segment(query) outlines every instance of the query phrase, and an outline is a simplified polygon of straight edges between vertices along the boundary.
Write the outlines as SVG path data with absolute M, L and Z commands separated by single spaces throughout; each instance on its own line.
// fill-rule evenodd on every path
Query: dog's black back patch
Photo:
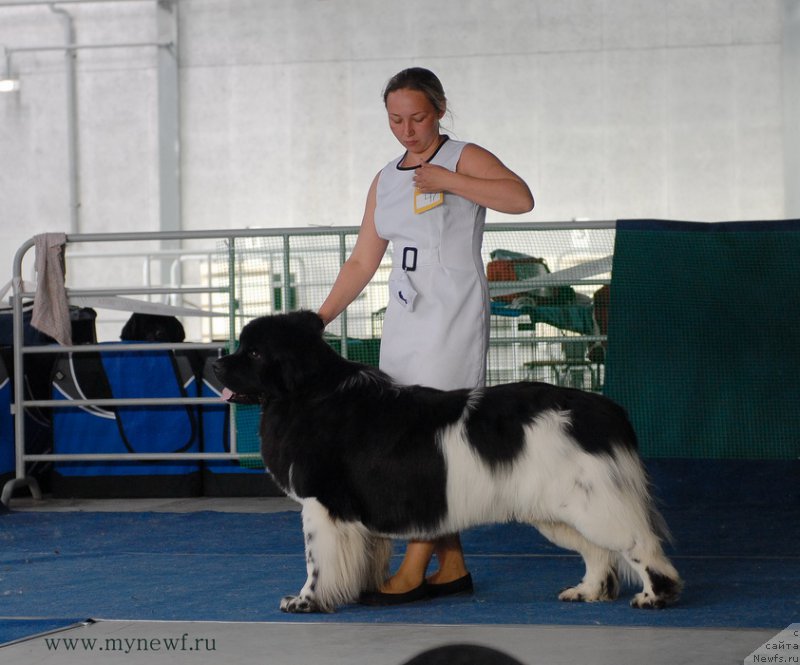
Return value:
M 615 450 L 620 448 L 634 450 L 638 448 L 637 437 L 624 409 L 612 401 L 602 396 L 575 390 L 575 394 L 569 402 L 571 415 L 570 432 L 585 451 L 594 454 L 613 455 Z
M 527 399 L 524 384 L 509 384 L 495 387 L 482 391 L 479 398 L 475 399 L 473 408 L 469 409 L 465 424 L 468 441 L 482 458 L 493 468 L 512 462 L 523 450 L 525 443 L 524 426 L 530 422 L 535 415 L 536 410 Z
M 513 462 L 525 446 L 525 427 L 533 423 L 537 417 L 549 411 L 564 412 L 569 420 L 568 433 L 573 436 L 582 449 L 591 454 L 611 454 L 618 445 L 636 448 L 636 436 L 623 409 L 604 397 L 582 391 L 555 387 L 549 384 L 533 382 L 522 382 L 486 388 L 474 400 L 465 424 L 470 443 L 483 460 L 493 468 Z

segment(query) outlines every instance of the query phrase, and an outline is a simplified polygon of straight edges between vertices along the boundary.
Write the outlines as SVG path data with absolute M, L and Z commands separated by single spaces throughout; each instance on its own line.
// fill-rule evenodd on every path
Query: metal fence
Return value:
M 137 233 L 69 234 L 65 250 L 69 302 L 99 309 L 97 340 L 112 339 L 122 320 L 119 312 L 176 313 L 193 342 L 125 344 L 125 352 L 168 350 L 210 350 L 221 353 L 232 346 L 242 325 L 259 315 L 302 308 L 318 308 L 355 243 L 358 227 L 333 227 Z M 602 390 L 604 330 L 597 316 L 596 292 L 609 283 L 616 222 L 489 223 L 484 237 L 483 256 L 490 282 L 492 305 L 488 382 L 492 384 L 524 379 L 540 380 L 595 391 Z M 81 406 L 116 407 L 162 404 L 220 405 L 216 398 L 147 398 L 70 400 L 32 399 L 25 392 L 25 359 L 34 355 L 118 351 L 120 346 L 103 344 L 29 346 L 24 343 L 23 304 L 35 298 L 37 289 L 23 279 L 25 261 L 34 244 L 33 238 L 18 248 L 13 265 L 11 308 L 13 331 L 13 400 L 16 476 L 3 487 L 2 501 L 7 504 L 16 488 L 27 487 L 35 497 L 41 496 L 36 481 L 25 474 L 28 463 L 65 461 L 236 460 L 256 454 L 249 442 L 246 452 L 238 444 L 244 435 L 233 417 L 230 453 L 176 453 L 80 454 L 28 453 L 25 449 L 25 409 L 54 409 Z M 391 261 L 388 253 L 370 285 L 325 333 L 343 356 L 376 364 Z

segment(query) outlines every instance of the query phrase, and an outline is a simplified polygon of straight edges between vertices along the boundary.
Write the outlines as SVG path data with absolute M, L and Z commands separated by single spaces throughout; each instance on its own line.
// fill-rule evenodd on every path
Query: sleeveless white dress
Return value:
M 389 163 L 380 173 L 377 188 L 375 222 L 378 235 L 391 242 L 393 265 L 389 281 L 390 296 L 383 327 L 379 367 L 401 384 L 416 384 L 443 389 L 471 388 L 484 385 L 489 335 L 489 292 L 481 255 L 481 248 L 486 209 L 457 195 L 445 193 L 443 204 L 416 213 L 413 181 L 414 169 L 400 167 L 404 155 Z M 466 143 L 445 139 L 429 162 L 454 171 Z M 418 200 L 417 208 L 425 207 Z

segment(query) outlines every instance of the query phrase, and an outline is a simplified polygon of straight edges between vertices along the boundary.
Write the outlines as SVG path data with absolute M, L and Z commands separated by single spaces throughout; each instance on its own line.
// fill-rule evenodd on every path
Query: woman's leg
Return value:
M 461 578 L 468 574 L 459 535 L 459 533 L 454 534 L 442 537 L 434 541 L 434 550 L 439 563 L 439 570 L 428 578 L 428 582 L 435 584 L 445 584 Z
M 435 550 L 435 541 L 410 540 L 407 546 L 404 558 L 400 566 L 393 576 L 386 580 L 379 591 L 385 593 L 405 593 L 420 586 L 424 580 L 428 565 Z
M 421 585 L 425 577 L 429 562 L 435 552 L 439 565 L 438 571 L 429 577 L 428 581 L 434 584 L 444 584 L 461 578 L 467 575 L 467 571 L 459 535 L 453 534 L 433 541 L 425 541 L 415 540 L 409 541 L 403 561 L 394 575 L 385 581 L 380 590 L 384 593 L 405 593 Z

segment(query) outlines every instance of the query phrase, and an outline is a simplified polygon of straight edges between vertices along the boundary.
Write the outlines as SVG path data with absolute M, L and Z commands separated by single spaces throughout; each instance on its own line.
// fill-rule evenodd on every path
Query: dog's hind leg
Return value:
M 633 572 L 642 584 L 642 592 L 637 594 L 630 604 L 635 608 L 658 609 L 673 603 L 678 599 L 682 586 L 680 576 L 664 553 L 660 539 L 654 530 L 652 518 L 647 516 L 647 506 L 621 503 L 603 512 L 593 503 L 587 511 L 582 511 L 570 524 L 588 541 L 598 547 L 607 549 L 616 562 L 627 564 L 622 572 Z
M 612 506 L 603 512 L 593 503 L 588 510 L 579 514 L 572 524 L 587 540 L 599 547 L 608 549 L 618 562 L 627 564 L 625 572 L 633 571 L 642 584 L 642 591 L 634 596 L 631 605 L 636 608 L 658 609 L 673 603 L 678 599 L 682 586 L 680 576 L 664 553 L 660 539 L 654 528 L 656 513 L 649 505 L 632 503 L 607 504 Z
M 337 606 L 356 600 L 363 589 L 374 587 L 378 575 L 383 576 L 388 563 L 390 545 L 369 533 L 361 523 L 333 520 L 326 508 L 315 499 L 304 499 L 302 513 L 305 543 L 307 574 L 306 583 L 297 595 L 283 597 L 280 606 L 282 611 L 293 613 L 332 612 Z
M 627 563 L 640 578 L 643 586 L 642 591 L 636 594 L 630 603 L 632 607 L 642 609 L 660 609 L 677 601 L 682 590 L 683 584 L 677 571 L 663 552 L 659 540 L 653 536 L 652 540 L 648 537 L 642 542 L 638 542 L 629 550 L 621 552 Z
M 654 530 L 652 517 L 646 517 L 647 507 L 619 504 L 607 513 L 600 512 L 594 504 L 588 512 L 582 512 L 571 524 L 588 541 L 597 547 L 607 549 L 615 561 L 627 564 L 623 572 L 633 571 L 642 584 L 643 590 L 635 596 L 631 603 L 633 607 L 651 609 L 662 608 L 677 601 L 682 587 L 680 576 L 664 553 L 660 539 Z
M 609 550 L 617 563 L 624 564 L 623 573 L 632 571 L 642 584 L 642 592 L 636 595 L 631 604 L 638 608 L 661 608 L 676 601 L 682 586 L 678 573 L 664 554 L 659 534 L 667 535 L 666 526 L 653 506 L 644 469 L 640 459 L 630 450 L 618 449 L 611 458 L 592 456 L 582 458 L 581 473 L 570 486 L 572 490 L 559 496 L 559 504 L 552 509 L 556 520 L 567 523 L 597 547 Z
M 593 544 L 571 526 L 563 523 L 544 523 L 538 522 L 534 524 L 544 536 L 560 547 L 578 552 L 583 558 L 587 570 L 580 584 L 563 590 L 559 595 L 559 600 L 589 602 L 615 600 L 619 593 L 619 580 L 615 565 L 615 556 L 611 551 Z

